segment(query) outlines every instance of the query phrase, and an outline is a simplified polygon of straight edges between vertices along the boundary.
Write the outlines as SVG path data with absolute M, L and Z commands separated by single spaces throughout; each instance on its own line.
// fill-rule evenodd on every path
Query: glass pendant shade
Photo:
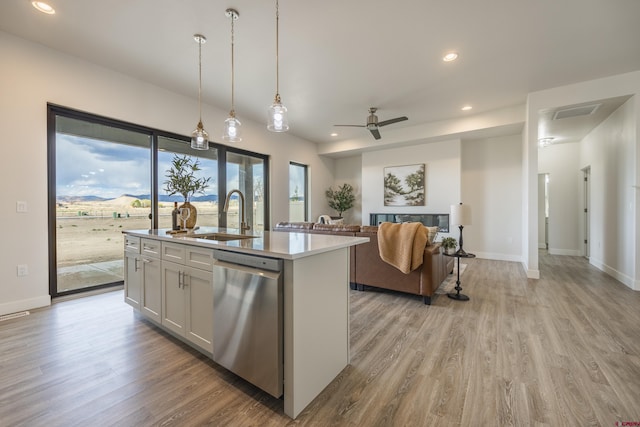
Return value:
M 242 142 L 241 133 L 241 122 L 237 119 L 233 113 L 224 121 L 224 127 L 223 140 L 227 142 Z
M 276 99 L 273 104 L 269 107 L 268 112 L 268 120 L 267 127 L 269 131 L 276 132 L 285 132 L 289 130 L 289 127 L 287 113 L 287 109 L 280 101 L 279 96 L 276 96 Z
M 288 118 L 287 113 L 287 109 L 281 102 L 279 91 L 279 2 L 276 0 L 276 93 L 274 102 L 268 109 L 267 127 L 270 132 L 285 132 L 289 130 Z
M 197 150 L 209 150 L 209 133 L 204 129 L 202 121 L 202 103 L 201 99 L 202 85 L 202 44 L 206 42 L 206 37 L 200 34 L 195 34 L 194 39 L 198 45 L 198 52 L 199 56 L 198 61 L 198 75 L 199 79 L 198 84 L 198 97 L 199 119 L 196 129 L 192 132 L 191 141 L 191 148 Z
M 192 132 L 191 141 L 191 148 L 198 150 L 209 150 L 209 136 L 208 132 L 204 129 L 201 120 L 199 122 L 196 129 Z

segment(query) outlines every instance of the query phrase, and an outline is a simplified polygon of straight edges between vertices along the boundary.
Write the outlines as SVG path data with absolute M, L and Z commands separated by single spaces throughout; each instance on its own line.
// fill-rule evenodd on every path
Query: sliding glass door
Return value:
M 265 158 L 262 156 L 231 152 L 226 152 L 226 192 L 236 189 L 243 193 L 245 201 L 244 211 L 246 223 L 250 226 L 251 230 L 264 231 L 267 217 L 267 209 L 265 197 L 265 188 L 267 176 L 265 165 Z M 230 196 L 229 207 L 226 214 L 226 226 L 230 228 L 239 228 L 242 216 L 240 197 L 235 193 Z M 220 204 L 224 204 L 225 199 L 222 198 Z
M 55 198 L 55 211 L 50 217 L 50 227 L 55 245 L 51 248 L 55 258 L 55 271 L 53 296 L 104 286 L 123 280 L 122 241 L 122 230 L 150 228 L 151 198 L 150 166 L 151 162 L 151 136 L 138 131 L 120 128 L 61 114 L 53 114 L 55 132 L 53 145 L 48 148 L 54 157 L 55 180 L 49 184 Z
M 198 162 L 197 178 L 209 178 L 208 187 L 201 193 L 195 194 L 190 201 L 197 209 L 197 226 L 239 228 L 241 213 L 238 196 L 233 194 L 228 212 L 222 212 L 226 193 L 236 188 L 244 194 L 246 222 L 255 230 L 264 230 L 268 219 L 268 156 L 212 143 L 208 151 L 191 150 L 188 137 L 147 128 L 49 104 L 48 115 L 49 218 L 49 262 L 50 292 L 52 297 L 121 284 L 123 279 L 123 230 L 142 229 L 170 229 L 174 202 L 184 203 L 183 195 L 170 195 L 166 188 L 167 174 L 175 157 L 187 157 Z

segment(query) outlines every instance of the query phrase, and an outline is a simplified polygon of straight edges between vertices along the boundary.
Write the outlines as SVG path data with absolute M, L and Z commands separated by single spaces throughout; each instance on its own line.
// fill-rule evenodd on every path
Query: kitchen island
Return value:
M 157 325 L 205 354 L 212 356 L 226 350 L 213 338 L 219 329 L 214 327 L 214 283 L 227 287 L 223 282 L 227 276 L 218 274 L 222 267 L 229 266 L 228 260 L 237 255 L 281 264 L 282 301 L 278 314 L 280 321 L 277 334 L 282 354 L 281 389 L 284 401 L 284 412 L 293 419 L 349 364 L 349 246 L 367 242 L 368 238 L 285 232 L 254 232 L 243 235 L 237 230 L 212 227 L 205 227 L 190 233 L 169 234 L 166 230 L 125 230 L 125 301 Z M 249 316 L 244 312 L 240 318 L 225 319 L 222 323 L 218 318 L 227 307 L 217 306 L 216 324 L 239 324 Z M 248 268 L 258 276 L 272 276 L 271 272 Z M 254 354 L 252 363 L 257 365 L 262 362 Z M 224 345 L 240 347 L 236 341 Z M 263 388 L 278 398 L 279 393 Z

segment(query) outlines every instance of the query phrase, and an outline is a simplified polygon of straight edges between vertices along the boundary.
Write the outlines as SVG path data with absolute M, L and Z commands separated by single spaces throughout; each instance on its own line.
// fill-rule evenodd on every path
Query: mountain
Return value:
M 144 200 L 150 200 L 151 196 L 148 194 L 135 195 L 129 194 L 124 194 L 115 199 L 107 198 L 96 196 L 59 196 L 55 199 L 57 203 L 77 203 L 115 201 L 118 199 L 126 198 Z M 219 196 L 215 195 L 205 195 L 203 196 L 194 196 L 191 201 L 196 202 L 217 202 Z M 182 203 L 184 198 L 180 195 L 166 196 L 168 195 L 159 195 L 159 202 L 177 202 Z

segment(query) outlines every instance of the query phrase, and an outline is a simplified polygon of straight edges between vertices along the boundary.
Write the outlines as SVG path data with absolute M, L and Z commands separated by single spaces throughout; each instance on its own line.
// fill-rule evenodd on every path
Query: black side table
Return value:
M 448 254 L 445 252 L 443 252 L 443 255 L 457 258 L 457 269 L 456 292 L 448 293 L 447 296 L 452 299 L 460 301 L 469 301 L 469 296 L 459 293 L 462 289 L 460 279 L 460 258 L 475 258 L 477 255 L 469 253 L 464 252 L 464 253 L 457 252 L 452 254 Z

